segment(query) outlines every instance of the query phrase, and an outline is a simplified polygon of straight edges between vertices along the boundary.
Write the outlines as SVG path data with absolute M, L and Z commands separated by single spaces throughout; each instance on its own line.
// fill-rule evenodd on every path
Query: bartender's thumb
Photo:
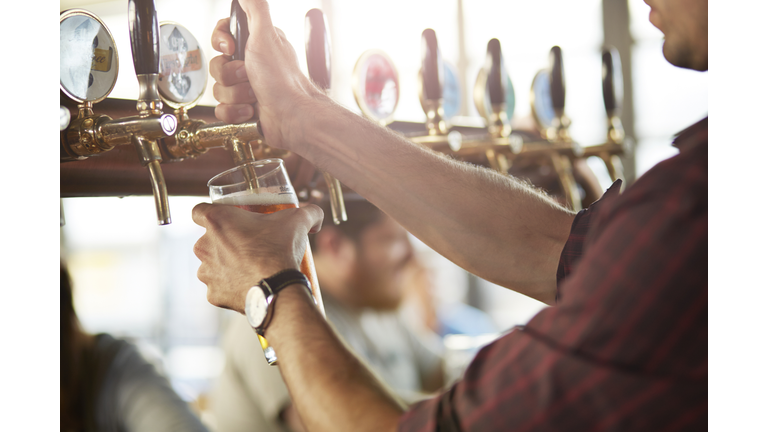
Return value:
M 240 5 L 248 19 L 248 26 L 249 34 L 260 38 L 266 35 L 273 35 L 275 31 L 271 18 L 269 10 L 269 4 L 267 0 L 239 0 Z

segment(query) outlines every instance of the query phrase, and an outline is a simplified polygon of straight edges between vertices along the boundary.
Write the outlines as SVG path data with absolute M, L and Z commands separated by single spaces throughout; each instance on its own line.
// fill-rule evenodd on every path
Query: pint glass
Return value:
M 298 200 L 289 178 L 285 170 L 282 159 L 265 159 L 258 161 L 251 162 L 223 172 L 212 178 L 208 183 L 210 197 L 213 204 L 233 205 L 237 207 L 248 211 L 267 214 L 290 208 L 298 208 Z M 307 243 L 306 251 L 301 264 L 301 271 L 310 281 L 312 293 L 322 314 L 325 315 L 323 304 L 310 247 Z M 265 357 L 270 365 L 277 365 L 277 358 L 273 349 L 264 337 L 258 335 Z

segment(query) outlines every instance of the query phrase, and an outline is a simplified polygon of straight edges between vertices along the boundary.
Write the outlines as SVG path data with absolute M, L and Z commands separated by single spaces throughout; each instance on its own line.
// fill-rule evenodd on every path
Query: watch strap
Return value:
M 307 277 L 300 271 L 293 269 L 286 269 L 260 281 L 259 285 L 266 293 L 270 293 L 271 300 L 268 305 L 268 312 L 262 324 L 254 329 L 258 334 L 263 336 L 273 316 L 274 303 L 276 296 L 282 289 L 295 284 L 300 284 L 307 288 L 310 297 L 314 299 L 312 295 L 311 285 Z

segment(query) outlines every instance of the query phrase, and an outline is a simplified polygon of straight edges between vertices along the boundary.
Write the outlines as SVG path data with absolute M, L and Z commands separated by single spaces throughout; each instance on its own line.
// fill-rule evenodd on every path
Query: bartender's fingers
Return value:
M 234 40 L 229 30 L 229 25 L 230 19 L 226 18 L 218 21 L 214 29 L 211 40 L 212 46 L 215 50 L 229 56 L 234 54 L 235 47 Z
M 255 111 L 254 106 L 249 104 L 220 104 L 215 107 L 214 113 L 216 118 L 224 123 L 237 124 L 249 121 L 254 117 Z
M 219 83 L 215 83 L 213 87 L 213 97 L 219 102 L 223 104 L 252 104 L 257 101 L 253 90 L 248 82 L 247 82 L 229 86 L 224 86 Z
M 213 58 L 209 64 L 210 73 L 216 82 L 228 86 L 243 82 L 248 82 L 248 77 L 246 71 L 244 62 L 241 60 L 231 60 L 227 55 L 222 55 Z
M 269 10 L 269 5 L 267 0 L 240 0 L 239 2 L 248 19 L 248 28 L 251 37 L 255 37 L 263 41 L 269 40 L 275 36 L 276 32 L 271 20 L 271 16 Z

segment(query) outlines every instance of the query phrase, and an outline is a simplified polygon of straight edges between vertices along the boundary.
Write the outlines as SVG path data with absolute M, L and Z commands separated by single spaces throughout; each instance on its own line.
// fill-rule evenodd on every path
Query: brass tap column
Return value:
M 426 127 L 429 136 L 446 136 L 448 127 L 444 118 L 443 101 L 444 67 L 442 55 L 439 49 L 436 35 L 434 29 L 426 29 L 422 32 L 421 43 L 422 62 L 418 77 L 419 96 L 422 107 L 427 117 Z
M 511 129 L 506 109 L 506 100 L 508 77 L 499 40 L 494 38 L 488 42 L 485 62 L 477 77 L 473 93 L 476 108 L 486 122 L 488 134 L 491 139 L 510 137 Z M 504 153 L 493 147 L 486 149 L 486 155 L 489 165 L 497 171 L 507 174 L 511 164 Z
M 130 35 L 134 66 L 139 85 L 139 95 L 136 106 L 140 119 L 158 119 L 168 135 L 174 134 L 177 124 L 176 117 L 162 113 L 163 104 L 158 93 L 159 61 L 159 32 L 154 0 L 129 0 L 128 14 Z M 170 211 L 166 186 L 160 163 L 162 158 L 156 137 L 144 130 L 138 130 L 131 135 L 131 140 L 137 150 L 142 165 L 148 168 L 156 207 L 158 224 L 162 225 L 171 224 Z

